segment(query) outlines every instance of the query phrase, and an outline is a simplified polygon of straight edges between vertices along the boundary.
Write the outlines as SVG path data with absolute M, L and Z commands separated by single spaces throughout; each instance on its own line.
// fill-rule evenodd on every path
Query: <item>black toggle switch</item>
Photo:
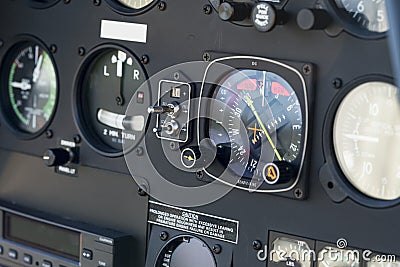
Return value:
M 221 20 L 228 21 L 242 21 L 246 19 L 250 18 L 252 8 L 252 4 L 250 3 L 228 2 L 224 2 L 219 6 L 218 10 L 219 16 Z
M 53 149 L 48 149 L 44 154 L 42 158 L 46 166 L 50 167 L 57 166 L 61 166 L 73 161 L 74 157 L 74 156 L 73 152 L 63 148 L 55 148 Z
M 325 10 L 321 9 L 303 9 L 298 12 L 297 17 L 297 23 L 299 27 L 303 30 L 320 30 L 324 29 L 329 26 L 329 25 L 332 21 L 330 16 Z

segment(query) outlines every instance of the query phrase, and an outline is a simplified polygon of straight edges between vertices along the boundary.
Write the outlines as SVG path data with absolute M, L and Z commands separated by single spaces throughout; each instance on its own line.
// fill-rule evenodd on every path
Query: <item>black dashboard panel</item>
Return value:
M 344 173 L 338 160 L 333 139 L 335 119 L 339 105 L 355 86 L 370 81 L 379 81 L 394 84 L 387 33 L 369 31 L 358 24 L 336 3 L 363 2 L 361 9 L 376 8 L 378 23 L 384 14 L 374 1 L 294 0 L 278 1 L 157 0 L 135 10 L 113 0 L 61 0 L 57 1 L 3 0 L 0 4 L 0 88 L 1 92 L 0 149 L 0 200 L 28 216 L 40 210 L 44 220 L 60 217 L 66 220 L 87 224 L 89 229 L 108 228 L 129 235 L 134 241 L 122 249 L 132 254 L 132 266 L 215 266 L 219 267 L 255 266 L 375 266 L 363 259 L 359 265 L 314 262 L 308 263 L 288 257 L 278 260 L 265 252 L 287 246 L 296 251 L 315 250 L 317 255 L 324 248 L 367 250 L 376 255 L 400 255 L 398 243 L 399 196 L 395 193 L 386 195 L 386 184 L 399 189 L 399 157 L 395 150 L 399 133 L 397 98 L 380 94 L 361 105 L 355 101 L 352 112 L 358 112 L 360 127 L 350 124 L 351 133 L 344 132 L 357 148 L 346 157 L 354 166 L 354 173 Z M 34 50 L 18 54 L 18 45 L 27 40 L 42 45 L 55 69 L 56 96 L 41 91 L 42 67 L 46 56 Z M 26 246 L 0 239 L 0 266 L 22 266 Z M 383 180 L 370 196 L 346 175 L 356 175 L 359 170 L 372 185 L 375 178 Z M 87 251 L 82 250 L 78 262 L 84 266 L 129 266 L 116 260 L 113 265 L 87 259 Z M 58 256 L 39 251 L 33 263 L 42 266 L 49 260 L 55 263 Z M 54 102 L 54 110 L 39 110 L 34 96 Z M 38 113 L 46 120 L 37 131 L 29 132 L 15 124 L 37 125 Z M 363 144 L 383 142 L 385 138 L 395 141 L 380 148 Z M 25 103 L 25 119 L 15 110 Z M 8 254 L 13 247 L 20 254 L 17 260 Z M 19 77 L 14 70 L 31 68 Z M 375 170 L 394 177 L 380 177 Z M 375 125 L 371 122 L 379 112 L 379 116 Z M 252 24 L 258 18 L 258 30 Z M 95 57 L 105 56 L 93 64 Z M 70 262 L 68 266 L 77 266 L 77 262 Z

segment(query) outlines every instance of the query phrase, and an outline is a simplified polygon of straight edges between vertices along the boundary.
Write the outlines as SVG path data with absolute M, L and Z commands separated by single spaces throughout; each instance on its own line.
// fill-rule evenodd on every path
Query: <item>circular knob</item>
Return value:
M 172 120 L 167 122 L 161 127 L 164 129 L 165 133 L 169 134 L 167 135 L 172 135 L 176 133 L 176 132 L 179 128 L 179 124 L 174 120 Z
M 53 149 L 49 149 L 44 153 L 43 158 L 45 164 L 49 167 L 56 166 L 60 166 L 65 164 L 71 162 L 73 158 L 73 154 L 72 152 L 62 148 L 57 148 Z
M 319 9 L 304 9 L 300 10 L 297 16 L 297 23 L 299 27 L 303 30 L 319 30 L 324 29 L 329 25 L 331 21 L 331 17 L 329 15 L 325 10 Z
M 277 19 L 277 14 L 276 9 L 270 4 L 265 2 L 261 2 L 254 6 L 252 13 L 252 20 L 254 25 L 258 31 L 265 32 L 272 30 L 276 23 Z
M 247 3 L 231 2 L 224 2 L 219 6 L 218 10 L 219 16 L 222 20 L 227 21 L 242 21 L 250 17 L 251 9 L 251 4 Z

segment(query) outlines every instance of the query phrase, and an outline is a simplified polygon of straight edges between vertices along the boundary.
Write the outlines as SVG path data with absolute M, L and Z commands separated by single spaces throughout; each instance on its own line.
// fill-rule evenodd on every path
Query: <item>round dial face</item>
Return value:
M 204 242 L 197 238 L 189 236 L 182 236 L 173 239 L 164 246 L 159 255 L 155 266 L 158 267 L 168 266 L 175 267 L 185 267 L 189 266 L 196 267 L 216 267 L 215 259 L 211 251 L 208 246 Z
M 287 262 L 286 266 L 307 267 L 312 266 L 312 259 L 309 257 L 301 257 L 301 255 L 310 255 L 307 253 L 311 250 L 309 246 L 306 242 L 293 239 L 285 237 L 279 237 L 273 241 L 272 245 L 272 249 L 274 252 L 271 260 L 276 263 L 281 262 Z
M 134 9 L 140 9 L 145 7 L 149 5 L 156 0 L 116 0 L 120 3 L 126 6 L 127 7 Z
M 338 108 L 334 122 L 333 133 L 333 143 L 336 156 L 339 165 L 349 182 L 356 188 L 366 195 L 370 197 L 382 200 L 393 200 L 400 197 L 400 152 L 398 148 L 400 145 L 400 106 L 398 89 L 393 85 L 388 83 L 375 81 L 377 82 L 366 82 L 354 88 L 343 100 Z
M 375 258 L 372 258 L 372 260 L 367 262 L 366 265 L 368 267 L 400 267 L 400 261 L 385 261 L 381 259 L 379 261 Z
M 61 0 L 29 0 L 29 3 L 31 7 L 36 8 L 47 8 L 54 5 L 55 4 Z
M 324 267 L 328 266 L 333 267 L 356 267 L 360 266 L 360 259 L 358 258 L 357 257 L 356 253 L 352 250 L 338 249 L 337 247 L 328 247 L 330 246 L 323 248 L 318 254 L 318 267 Z
M 49 55 L 43 46 L 35 42 L 24 42 L 13 49 L 6 61 L 8 73 L 6 78 L 7 84 L 7 91 L 3 93 L 3 102 L 6 109 L 6 116 L 11 125 L 18 130 L 24 133 L 32 134 L 40 132 L 48 123 L 55 109 L 57 94 L 57 81 L 55 68 Z
M 78 113 L 81 131 L 87 140 L 98 152 L 103 153 L 115 154 L 122 153 L 122 146 L 125 141 L 133 141 L 135 137 L 123 131 L 126 130 L 125 123 L 128 119 L 125 115 L 126 109 L 131 99 L 139 87 L 146 79 L 145 71 L 135 56 L 124 50 L 115 48 L 101 48 L 91 53 L 83 67 L 77 88 Z M 142 99 L 140 93 L 136 100 L 139 104 Z
M 385 0 L 335 0 L 338 7 L 346 12 L 349 19 L 350 19 L 361 28 L 374 33 L 382 33 L 387 31 L 389 27 L 386 8 Z
M 288 82 L 280 76 L 271 72 L 256 70 L 239 70 L 228 74 L 220 86 L 215 90 L 213 98 L 225 104 L 225 109 L 215 106 L 211 107 L 212 117 L 216 119 L 209 124 L 209 137 L 217 145 L 217 159 L 224 163 L 227 156 L 227 148 L 234 157 L 228 164 L 228 168 L 238 175 L 244 178 L 257 178 L 271 184 L 278 178 L 279 174 L 285 174 L 298 167 L 299 154 L 302 148 L 302 114 L 300 104 L 295 92 Z

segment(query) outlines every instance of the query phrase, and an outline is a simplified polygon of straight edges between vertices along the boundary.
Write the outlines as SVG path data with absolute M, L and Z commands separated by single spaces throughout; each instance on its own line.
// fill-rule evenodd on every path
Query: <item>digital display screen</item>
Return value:
M 79 262 L 80 248 L 80 233 L 75 231 L 70 230 L 20 216 L 6 212 L 4 214 L 4 238 L 13 241 L 48 252 Z

